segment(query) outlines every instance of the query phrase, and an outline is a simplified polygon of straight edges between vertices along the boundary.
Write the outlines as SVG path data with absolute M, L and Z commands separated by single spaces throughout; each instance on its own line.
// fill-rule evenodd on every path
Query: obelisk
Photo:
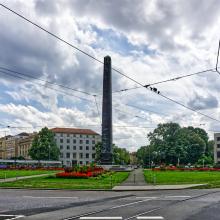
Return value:
M 110 56 L 106 56 L 105 58 L 104 56 L 104 61 L 103 82 L 103 92 L 102 113 L 102 140 L 101 159 L 101 164 L 106 165 L 111 165 L 112 163 L 112 81 L 111 62 L 111 58 Z

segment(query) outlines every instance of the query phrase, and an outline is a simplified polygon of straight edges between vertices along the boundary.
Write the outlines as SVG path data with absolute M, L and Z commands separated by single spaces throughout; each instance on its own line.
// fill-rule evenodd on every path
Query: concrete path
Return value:
M 183 184 L 181 185 L 144 185 L 146 186 L 140 185 L 134 185 L 126 186 L 124 185 L 116 186 L 111 190 L 116 191 L 144 191 L 161 190 L 175 190 L 186 189 L 198 186 L 203 186 L 208 184 Z
M 19 180 L 27 179 L 31 178 L 42 177 L 52 175 L 52 173 L 48 174 L 43 174 L 35 175 L 27 176 L 17 177 L 2 179 L 0 179 L 0 183 L 9 182 L 13 182 Z
M 129 176 L 121 185 L 122 186 L 146 186 L 145 178 L 144 177 L 143 170 L 141 169 L 136 169 L 132 171 Z

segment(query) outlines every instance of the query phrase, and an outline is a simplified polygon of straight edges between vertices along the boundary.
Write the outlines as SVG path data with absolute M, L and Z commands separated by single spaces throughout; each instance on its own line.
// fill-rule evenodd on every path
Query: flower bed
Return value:
M 77 167 L 70 168 L 66 168 L 64 172 L 56 174 L 56 177 L 61 178 L 83 178 L 96 177 L 104 173 L 105 171 L 102 167 L 90 166 L 80 166 L 82 167 L 77 166 Z
M 171 167 L 162 167 L 154 168 L 151 170 L 156 171 L 220 171 L 220 168 L 210 168 L 206 167 L 202 168 L 178 168 L 173 166 Z

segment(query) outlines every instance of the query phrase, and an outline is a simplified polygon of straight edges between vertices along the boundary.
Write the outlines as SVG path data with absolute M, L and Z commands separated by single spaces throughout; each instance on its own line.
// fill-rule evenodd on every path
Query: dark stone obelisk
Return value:
M 112 83 L 111 62 L 111 58 L 110 56 L 106 56 L 105 58 L 104 56 L 104 62 L 103 83 L 103 92 L 102 113 L 102 141 L 101 160 L 101 164 L 105 165 L 109 165 L 112 164 Z

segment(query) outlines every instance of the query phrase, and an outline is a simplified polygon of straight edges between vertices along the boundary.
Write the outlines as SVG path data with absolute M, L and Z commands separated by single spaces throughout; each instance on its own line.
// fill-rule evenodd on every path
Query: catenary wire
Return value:
M 3 67 L 0 66 L 0 69 L 6 71 L 7 71 L 18 74 L 19 75 L 20 75 L 30 78 L 35 79 L 39 81 L 45 82 L 45 83 L 61 87 L 65 89 L 71 90 L 74 91 L 88 95 L 92 95 L 90 96 L 94 95 L 85 91 L 80 91 L 82 90 L 75 89 L 71 87 L 66 86 L 64 85 L 49 81 L 45 80 L 44 80 L 40 78 L 35 77 L 28 74 L 23 73 L 13 70 Z
M 70 43 L 54 34 L 51 32 L 45 29 L 39 25 L 28 19 L 22 15 L 18 13 L 4 5 L 5 4 L 0 3 L 0 7 L 1 6 L 25 20 L 35 26 L 52 36 L 66 44 L 84 54 L 94 60 L 102 64 L 105 64 L 100 60 L 98 59 L 86 52 Z M 212 117 L 202 113 L 181 103 L 166 96 L 161 94 L 155 93 L 158 95 L 159 95 L 164 98 L 185 108 L 210 119 L 220 122 L 220 120 L 216 119 Z M 148 89 L 147 86 L 128 76 L 117 69 L 113 67 L 111 69 L 123 76 L 134 82 L 140 86 L 144 87 Z

